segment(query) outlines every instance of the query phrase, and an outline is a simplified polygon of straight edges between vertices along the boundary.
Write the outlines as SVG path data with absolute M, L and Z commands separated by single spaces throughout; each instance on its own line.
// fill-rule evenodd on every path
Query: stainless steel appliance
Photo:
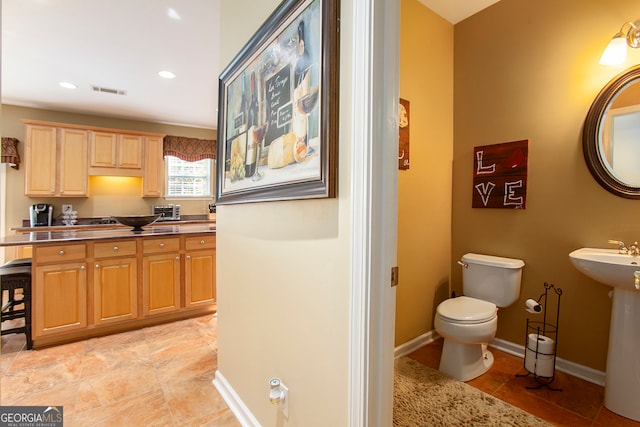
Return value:
M 31 227 L 42 226 L 51 226 L 53 219 L 53 206 L 48 204 L 35 204 L 30 206 L 30 223 Z
M 176 221 L 180 220 L 180 205 L 169 204 L 167 205 L 157 205 L 153 206 L 152 210 L 152 214 L 155 215 L 159 214 L 163 216 L 157 220 L 160 221 Z

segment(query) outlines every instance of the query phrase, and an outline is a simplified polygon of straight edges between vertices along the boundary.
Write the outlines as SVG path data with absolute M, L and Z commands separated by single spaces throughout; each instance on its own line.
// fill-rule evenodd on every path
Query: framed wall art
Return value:
M 216 205 L 279 200 L 335 197 L 337 176 L 338 107 L 338 58 L 339 43 L 338 22 L 339 0 L 285 0 L 272 14 L 220 75 L 218 119 Z

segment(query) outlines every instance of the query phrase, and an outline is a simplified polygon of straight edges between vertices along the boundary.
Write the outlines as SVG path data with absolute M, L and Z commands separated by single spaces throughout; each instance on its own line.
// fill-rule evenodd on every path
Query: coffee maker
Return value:
M 48 204 L 35 204 L 30 206 L 30 223 L 31 227 L 42 226 L 51 226 L 53 217 L 53 206 Z

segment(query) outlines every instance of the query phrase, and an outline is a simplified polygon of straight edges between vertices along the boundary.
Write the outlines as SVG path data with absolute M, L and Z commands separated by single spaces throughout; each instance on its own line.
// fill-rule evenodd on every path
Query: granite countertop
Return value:
M 182 223 L 178 225 L 162 223 L 151 226 L 144 227 L 142 232 L 136 232 L 132 231 L 131 227 L 119 226 L 114 229 L 112 224 L 110 228 L 106 229 L 99 227 L 89 227 L 74 229 L 70 229 L 70 227 L 47 227 L 47 231 L 34 231 L 18 233 L 14 235 L 0 237 L 0 247 L 46 244 L 47 243 L 56 243 L 79 242 L 93 240 L 147 237 L 191 234 L 212 233 L 216 233 L 216 227 L 214 222 L 196 222 L 192 223 Z

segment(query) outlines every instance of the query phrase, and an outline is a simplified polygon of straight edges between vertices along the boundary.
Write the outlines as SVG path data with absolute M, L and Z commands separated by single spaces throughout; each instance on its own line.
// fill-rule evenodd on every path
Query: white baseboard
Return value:
M 601 386 L 605 386 L 605 372 L 597 370 L 557 357 L 556 360 L 556 369 L 560 371 L 585 380 Z M 522 345 L 516 344 L 497 338 L 490 343 L 490 347 L 493 347 L 497 349 L 524 359 L 525 347 Z
M 605 386 L 605 372 L 596 370 L 561 358 L 556 358 L 556 369 L 560 371 L 585 380 L 601 386 Z M 396 347 L 394 351 L 394 357 L 399 357 L 404 356 L 432 342 L 439 338 L 439 334 L 434 330 L 432 330 Z M 490 346 L 507 353 L 524 359 L 525 348 L 526 347 L 497 338 L 490 343 Z
M 394 357 L 396 358 L 407 355 L 416 350 L 440 338 L 439 334 L 434 330 L 432 330 L 415 338 L 407 342 L 402 344 L 394 349 Z
M 219 370 L 216 370 L 215 377 L 212 382 L 231 410 L 243 427 L 260 427 L 260 424 L 240 398 L 220 372 Z

